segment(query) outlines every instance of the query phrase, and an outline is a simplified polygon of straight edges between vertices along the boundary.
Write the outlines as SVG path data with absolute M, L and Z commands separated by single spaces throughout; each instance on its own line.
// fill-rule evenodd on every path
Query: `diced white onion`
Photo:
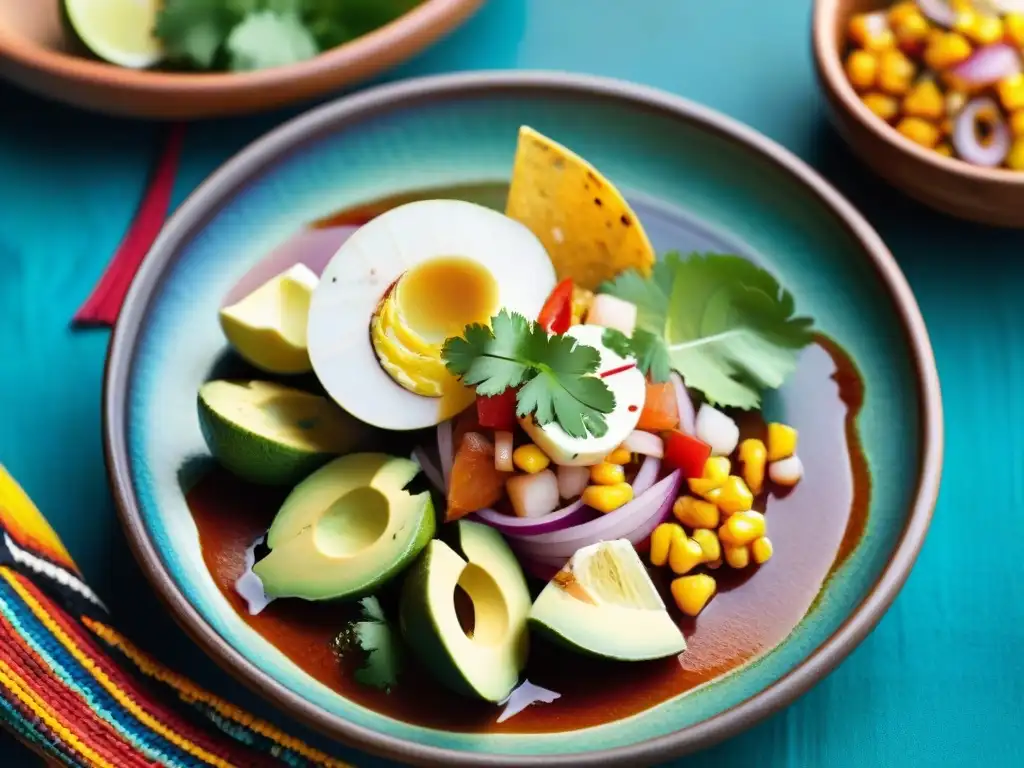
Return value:
M 512 456 L 513 452 L 513 436 L 511 432 L 505 431 L 497 431 L 495 434 L 495 468 L 499 471 L 506 472 L 510 472 L 514 471 L 513 460 Z
M 557 466 L 557 478 L 558 490 L 561 498 L 568 499 L 580 496 L 589 482 L 589 467 L 583 466 Z
M 549 468 L 538 473 L 518 475 L 509 479 L 506 484 L 506 489 L 515 513 L 518 517 L 531 518 L 538 517 L 549 514 L 557 508 L 560 501 L 558 483 L 556 476 Z
M 740 438 L 739 428 L 735 421 L 722 412 L 707 404 L 703 404 L 699 409 L 696 419 L 696 437 L 711 446 L 713 455 L 728 456 L 736 449 Z
M 635 430 L 626 438 L 622 445 L 630 452 L 661 459 L 664 454 L 664 444 L 662 438 L 652 433 L 639 430 Z
M 588 310 L 587 317 L 587 324 L 600 326 L 618 330 L 627 336 L 631 336 L 635 328 L 637 317 L 637 306 L 631 302 L 606 294 L 598 294 L 594 298 Z
M 771 481 L 779 485 L 786 486 L 794 486 L 803 478 L 804 468 L 802 462 L 797 455 L 793 456 L 773 462 L 769 464 L 768 473 Z

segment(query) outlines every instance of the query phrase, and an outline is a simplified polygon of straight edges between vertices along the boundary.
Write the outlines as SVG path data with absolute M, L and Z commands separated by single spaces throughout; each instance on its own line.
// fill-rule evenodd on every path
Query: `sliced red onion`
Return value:
M 550 468 L 537 473 L 516 475 L 506 482 L 507 495 L 517 516 L 523 518 L 538 518 L 548 515 L 557 508 L 560 501 L 557 478 Z
M 484 509 L 475 513 L 473 518 L 492 527 L 505 534 L 534 535 L 556 531 L 586 522 L 598 514 L 583 505 L 582 500 L 578 500 L 569 505 L 545 516 L 533 518 L 521 518 L 498 512 L 492 509 Z
M 653 486 L 657 478 L 661 465 L 660 459 L 649 456 L 644 460 L 633 481 L 632 485 L 634 493 L 634 498 L 638 497 L 644 493 Z
M 454 458 L 452 428 L 452 420 L 446 420 L 437 425 L 437 434 L 439 457 L 444 483 L 444 488 L 447 489 L 449 484 Z
M 988 0 L 988 3 L 996 13 L 1002 14 L 1015 13 L 1024 13 L 1024 0 Z
M 430 483 L 441 493 L 445 493 L 446 489 L 443 477 L 441 473 L 429 458 L 425 450 L 421 447 L 416 447 L 413 452 L 413 459 L 418 464 Z
M 952 140 L 955 151 L 962 160 L 981 167 L 997 167 L 1004 161 L 1011 147 L 1011 135 L 997 103 L 989 97 L 977 97 L 969 102 L 955 119 Z M 977 126 L 978 119 L 982 112 L 990 112 L 992 131 L 984 144 L 978 137 Z
M 640 542 L 649 536 L 656 526 L 666 519 L 678 494 L 682 479 L 681 473 L 676 470 L 636 498 L 617 510 L 603 515 L 592 521 L 553 532 L 530 536 L 507 535 L 510 545 L 518 552 L 529 557 L 538 558 L 571 557 L 578 549 L 596 542 L 625 538 L 635 544 Z
M 622 445 L 631 452 L 660 459 L 664 454 L 664 445 L 663 440 L 659 436 L 652 433 L 639 430 L 637 430 L 628 435 Z
M 670 376 L 673 385 L 676 398 L 679 420 L 679 429 L 683 432 L 687 434 L 693 435 L 695 430 L 695 422 L 696 416 L 692 399 L 684 385 L 682 378 L 677 372 L 673 371 Z
M 933 22 L 945 27 L 952 27 L 957 17 L 957 12 L 953 9 L 948 0 L 917 0 L 917 4 L 923 14 Z
M 505 699 L 498 704 L 505 707 L 497 719 L 496 723 L 501 723 L 518 714 L 534 704 L 541 703 L 551 703 L 559 698 L 561 694 L 533 684 L 527 679 L 518 687 Z
M 580 496 L 588 484 L 590 468 L 585 466 L 557 466 L 557 473 L 560 497 L 564 499 L 574 498 Z
M 1003 79 L 1021 72 L 1021 56 L 1015 48 L 1005 43 L 996 43 L 979 48 L 965 60 L 951 69 L 948 73 L 968 90 L 990 87 Z
M 499 471 L 506 472 L 510 472 L 514 471 L 513 461 L 512 457 L 513 451 L 513 436 L 511 432 L 505 431 L 497 431 L 495 434 L 495 468 Z

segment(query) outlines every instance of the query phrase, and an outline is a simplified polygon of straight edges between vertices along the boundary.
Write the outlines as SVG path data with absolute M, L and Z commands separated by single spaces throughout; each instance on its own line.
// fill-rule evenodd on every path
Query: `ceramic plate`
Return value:
M 382 87 L 325 106 L 284 125 L 231 160 L 194 194 L 168 224 L 134 284 L 112 342 L 105 399 L 106 436 L 112 482 L 129 539 L 148 576 L 173 613 L 215 659 L 286 710 L 349 744 L 402 760 L 457 765 L 575 765 L 648 763 L 709 745 L 789 702 L 835 666 L 872 628 L 900 589 L 923 540 L 937 493 L 942 447 L 941 407 L 936 370 L 923 321 L 903 276 L 878 236 L 839 194 L 797 158 L 758 134 L 704 108 L 657 91 L 614 81 L 547 73 L 491 73 L 438 77 Z M 589 158 L 631 197 L 658 250 L 731 250 L 765 264 L 795 294 L 799 310 L 814 317 L 821 332 L 843 349 L 865 385 L 861 408 L 849 414 L 870 480 L 862 497 L 867 517 L 821 588 L 800 596 L 791 628 L 724 675 L 619 719 L 611 708 L 594 724 L 570 717 L 527 733 L 452 727 L 381 713 L 313 678 L 239 617 L 209 573 L 185 496 L 195 458 L 206 454 L 195 411 L 195 391 L 219 364 L 225 345 L 215 314 L 227 294 L 269 252 L 315 220 L 374 200 L 426 190 L 499 190 L 508 181 L 518 127 L 525 122 Z M 787 384 L 771 407 L 793 414 L 796 391 Z M 840 525 L 827 557 L 835 559 L 845 537 Z M 821 488 L 820 503 L 825 515 L 834 498 Z

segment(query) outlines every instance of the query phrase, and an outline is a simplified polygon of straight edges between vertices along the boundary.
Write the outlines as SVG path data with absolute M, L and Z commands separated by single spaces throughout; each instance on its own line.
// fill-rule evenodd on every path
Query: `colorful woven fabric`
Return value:
M 249 768 L 280 766 L 342 766 L 346 765 L 205 691 L 146 655 L 115 629 L 103 604 L 87 586 L 65 547 L 21 487 L 0 467 L 0 721 L 34 750 L 58 765 L 131 768 L 147 766 Z

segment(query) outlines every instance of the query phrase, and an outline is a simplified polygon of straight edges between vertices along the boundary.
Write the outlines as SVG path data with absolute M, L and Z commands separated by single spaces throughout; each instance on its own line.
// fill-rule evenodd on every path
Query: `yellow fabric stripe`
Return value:
M 236 767 L 169 729 L 154 718 L 127 695 L 101 670 L 89 656 L 82 652 L 74 642 L 39 604 L 6 569 L 0 569 L 0 573 L 32 611 L 40 622 L 61 642 L 72 656 L 89 671 L 101 686 L 130 713 L 143 724 L 189 754 L 208 763 L 216 768 L 236 768 Z
M 88 617 L 83 617 L 83 621 L 88 628 L 104 641 L 117 648 L 146 674 L 178 690 L 184 700 L 200 702 L 210 707 L 220 715 L 230 719 L 318 764 L 332 768 L 354 768 L 349 764 L 336 760 L 299 740 L 286 734 L 270 724 L 255 718 L 250 714 L 196 686 L 183 676 L 168 669 L 151 658 L 112 628 Z
M 11 691 L 26 706 L 50 728 L 59 739 L 79 753 L 89 764 L 98 768 L 116 768 L 87 746 L 68 728 L 52 714 L 46 702 L 41 700 L 33 689 L 4 661 L 0 659 L 0 682 Z

